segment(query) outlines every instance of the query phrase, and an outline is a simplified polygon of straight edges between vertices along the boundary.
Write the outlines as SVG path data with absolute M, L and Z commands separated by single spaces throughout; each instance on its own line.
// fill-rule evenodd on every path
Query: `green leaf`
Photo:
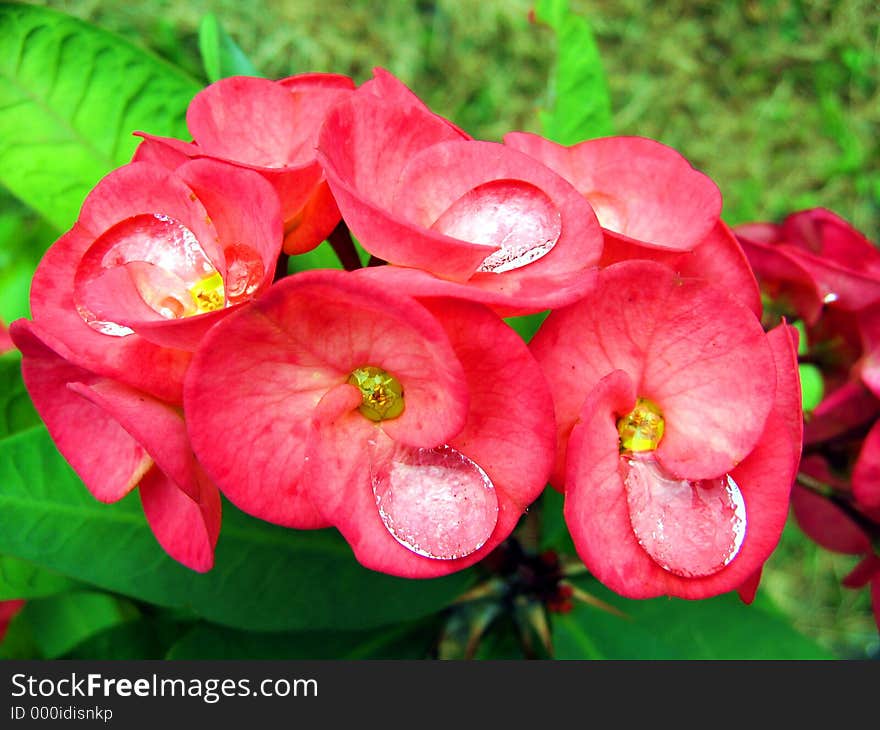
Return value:
M 246 632 L 205 624 L 196 627 L 171 648 L 166 659 L 355 659 L 422 659 L 428 657 L 437 630 L 436 621 L 423 621 L 412 624 L 402 624 L 368 632 L 324 631 L 279 634 Z
M 27 601 L 17 620 L 27 623 L 42 657 L 50 659 L 62 656 L 87 639 L 109 628 L 131 620 L 138 615 L 132 605 L 113 596 L 85 590 L 51 597 Z
M 185 112 L 190 99 L 200 88 L 197 82 L 159 58 L 117 36 L 60 13 L 31 5 L 0 4 L 0 181 L 18 197 L 61 230 L 70 228 L 88 191 L 110 170 L 129 161 L 138 141 L 131 132 L 141 130 L 160 135 L 186 135 Z
M 85 660 L 136 660 L 163 659 L 174 644 L 190 629 L 190 625 L 182 625 L 162 619 L 141 617 L 109 628 L 96 633 L 67 652 L 63 658 Z
M 539 546 L 541 550 L 553 550 L 562 555 L 575 555 L 576 551 L 563 515 L 564 501 L 564 496 L 554 488 L 548 485 L 542 494 L 540 501 L 541 526 L 539 540 Z
M 546 137 L 561 144 L 570 145 L 589 139 L 613 134 L 610 95 L 598 48 L 587 19 L 569 11 L 568 0 L 538 0 L 535 10 L 537 19 L 551 26 L 556 31 L 558 47 L 556 68 L 549 86 L 549 107 L 541 113 L 542 130 Z
M 12 212 L 0 212 L 0 319 L 7 323 L 19 318 L 29 316 L 29 294 L 30 284 L 40 258 L 47 247 L 57 236 L 56 231 L 33 214 L 23 209 L 13 210 L 22 207 L 0 188 L 0 210 L 7 207 L 13 207 Z
M 21 374 L 21 360 L 19 352 L 15 351 L 0 356 L 0 438 L 32 427 L 40 423 L 39 417 L 25 388 Z
M 261 75 L 233 39 L 227 34 L 214 14 L 210 13 L 203 17 L 199 29 L 199 47 L 206 75 L 210 82 L 214 82 L 220 79 L 236 75 L 253 76 Z
M 774 613 L 772 607 L 758 605 L 746 606 L 732 593 L 701 601 L 662 598 L 640 601 L 623 599 L 593 581 L 579 582 L 585 590 L 623 612 L 626 618 L 578 602 L 570 613 L 553 616 L 553 641 L 557 658 L 566 659 L 828 659 L 833 657 L 791 627 L 787 621 Z
M 225 625 L 269 631 L 370 628 L 426 616 L 449 604 L 472 583 L 473 574 L 468 570 L 440 579 L 418 581 L 396 578 L 364 569 L 356 562 L 349 547 L 335 530 L 300 531 L 280 528 L 249 517 L 226 503 L 214 570 L 206 574 L 195 573 L 169 559 L 154 540 L 134 494 L 111 506 L 95 501 L 56 450 L 44 428 L 39 427 L 0 441 L 0 553 L 13 555 L 87 583 L 167 607 L 188 608 L 205 619 Z
M 0 600 L 25 599 L 31 599 L 49 596 L 69 590 L 75 583 L 68 578 L 38 567 L 20 559 L 9 556 L 0 556 Z

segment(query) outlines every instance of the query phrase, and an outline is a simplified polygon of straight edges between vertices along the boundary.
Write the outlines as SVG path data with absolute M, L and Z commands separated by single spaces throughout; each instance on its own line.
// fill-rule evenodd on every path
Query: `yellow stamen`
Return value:
M 220 273 L 215 271 L 214 273 L 202 279 L 192 286 L 189 290 L 196 307 L 196 314 L 201 314 L 218 310 L 224 308 L 226 303 L 225 301 L 224 282 Z
M 373 421 L 387 420 L 396 418 L 402 414 L 405 406 L 402 386 L 398 380 L 387 372 L 379 368 L 371 366 L 366 366 L 355 369 L 350 375 L 347 382 L 359 389 L 362 395 L 362 402 L 358 409 L 362 415 Z
M 661 410 L 656 404 L 646 398 L 638 398 L 634 409 L 628 414 L 620 418 L 617 423 L 617 427 L 620 438 L 620 447 L 622 451 L 638 452 L 655 450 L 664 434 L 665 424 Z

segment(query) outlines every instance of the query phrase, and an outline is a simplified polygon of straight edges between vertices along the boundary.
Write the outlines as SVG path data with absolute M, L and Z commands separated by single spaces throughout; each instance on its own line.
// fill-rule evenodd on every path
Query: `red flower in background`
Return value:
M 347 76 L 315 73 L 293 76 L 278 81 L 249 77 L 231 77 L 215 82 L 196 95 L 188 108 L 187 123 L 194 140 L 191 145 L 174 139 L 141 134 L 145 138 L 134 159 L 156 162 L 173 169 L 192 157 L 208 157 L 256 171 L 273 186 L 281 202 L 285 234 L 284 251 L 295 255 L 310 250 L 323 241 L 339 221 L 340 215 L 315 156 L 318 131 L 329 109 L 352 93 L 355 83 Z
M 873 547 L 872 536 L 875 540 L 880 532 L 880 503 L 872 511 L 855 507 L 845 508 L 846 502 L 840 503 L 801 486 L 795 486 L 792 495 L 792 511 L 801 529 L 819 545 L 833 552 L 860 556 L 861 560 L 843 581 L 844 586 L 857 589 L 870 585 L 873 610 L 876 623 L 880 629 L 880 558 Z M 827 465 L 821 458 L 815 456 L 805 460 L 804 470 L 822 479 L 828 480 L 830 476 Z
M 380 273 L 368 271 L 362 275 L 380 277 L 384 285 L 421 296 L 451 296 L 484 302 L 505 315 L 532 312 L 573 301 L 589 289 L 601 249 L 601 232 L 589 204 L 564 179 L 530 157 L 504 145 L 473 140 L 444 119 L 431 112 L 394 78 L 379 70 L 375 78 L 329 112 L 319 139 L 319 159 L 323 162 L 329 183 L 347 223 L 368 252 L 393 265 Z
M 574 305 L 551 313 L 530 346 L 552 386 L 559 433 L 554 485 L 565 489 L 565 518 L 580 556 L 597 579 L 625 596 L 643 598 L 665 594 L 700 599 L 739 587 L 758 571 L 780 538 L 800 454 L 801 414 L 794 345 L 785 327 L 766 336 L 754 314 L 723 291 L 698 280 L 680 278 L 670 268 L 651 262 L 637 261 L 618 264 L 601 271 L 596 290 Z
M 390 293 L 388 288 L 342 272 L 306 272 L 279 283 L 249 307 L 231 316 L 209 333 L 188 374 L 185 392 L 186 418 L 197 457 L 230 500 L 246 512 L 272 522 L 304 529 L 335 525 L 351 545 L 359 561 L 370 568 L 408 577 L 428 577 L 450 573 L 478 561 L 508 536 L 525 509 L 543 489 L 552 458 L 553 416 L 545 381 L 524 343 L 498 317 L 479 305 L 445 299 L 416 300 Z

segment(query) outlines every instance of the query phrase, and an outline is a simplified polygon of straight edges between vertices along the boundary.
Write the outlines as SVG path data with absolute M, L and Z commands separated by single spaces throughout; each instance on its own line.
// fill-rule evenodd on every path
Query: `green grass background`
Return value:
M 718 183 L 724 196 L 724 217 L 729 223 L 778 218 L 793 209 L 821 205 L 837 211 L 876 241 L 880 236 L 880 9 L 876 0 L 707 2 L 671 2 L 571 0 L 572 7 L 591 21 L 604 60 L 618 133 L 649 136 L 675 147 Z M 346 73 L 363 82 L 377 65 L 398 75 L 437 112 L 449 117 L 477 137 L 496 140 L 511 129 L 539 132 L 537 110 L 544 101 L 556 46 L 552 31 L 529 21 L 530 0 L 346 0 L 250 2 L 223 0 L 117 2 L 109 0 L 36 1 L 94 22 L 152 50 L 204 80 L 196 37 L 201 17 L 212 11 L 264 75 L 278 77 L 308 71 Z M 763 587 L 799 628 L 842 656 L 864 657 L 880 651 L 866 593 L 843 590 L 838 584 L 855 560 L 818 550 L 791 525 L 766 569 Z M 0 208 L 28 215 L 9 197 L 0 200 Z

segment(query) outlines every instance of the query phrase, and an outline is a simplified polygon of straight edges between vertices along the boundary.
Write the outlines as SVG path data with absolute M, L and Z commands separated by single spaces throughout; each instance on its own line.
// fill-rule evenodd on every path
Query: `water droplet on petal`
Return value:
M 262 260 L 257 251 L 250 247 L 240 244 L 235 244 L 225 248 L 224 253 L 226 261 L 226 296 L 231 305 L 253 295 L 262 283 L 265 275 L 265 268 Z
M 107 320 L 106 314 L 116 301 L 129 295 L 132 289 L 153 312 L 162 318 L 173 319 L 198 314 L 225 306 L 222 278 L 192 232 L 179 221 L 161 214 L 142 214 L 124 220 L 109 229 L 97 239 L 84 255 L 76 272 L 74 296 L 77 308 L 84 320 L 95 329 L 106 334 L 131 334 L 129 328 Z M 121 302 L 119 309 L 129 315 L 143 305 Z M 101 316 L 95 314 L 96 309 L 101 309 Z M 119 277 L 123 270 L 128 275 Z
M 655 562 L 667 571 L 683 577 L 702 577 L 714 574 L 730 563 L 740 551 L 746 532 L 746 513 L 744 500 L 739 487 L 729 475 L 710 480 L 692 481 L 678 478 L 668 473 L 650 453 L 621 455 L 621 466 L 632 528 L 641 546 Z
M 431 449 L 398 447 L 388 459 L 373 467 L 372 484 L 379 514 L 385 526 L 395 539 L 413 552 L 426 557 L 449 560 L 466 556 L 481 548 L 493 533 L 498 518 L 498 500 L 493 483 L 483 469 L 463 454 L 448 445 Z
M 823 303 L 828 304 L 836 302 L 840 298 L 837 294 L 833 292 L 828 292 L 823 298 Z
M 499 273 L 519 268 L 540 259 L 552 249 L 561 235 L 561 214 L 551 199 L 536 186 L 517 180 L 496 180 L 474 188 L 453 203 L 432 225 L 431 229 L 448 236 L 474 243 L 501 247 L 483 261 L 477 271 Z

